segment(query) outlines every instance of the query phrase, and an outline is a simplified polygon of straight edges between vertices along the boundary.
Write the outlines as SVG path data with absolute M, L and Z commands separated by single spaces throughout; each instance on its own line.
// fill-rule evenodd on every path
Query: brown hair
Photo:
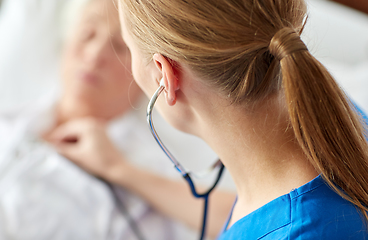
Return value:
M 191 0 L 120 0 L 127 27 L 138 45 L 149 57 L 158 52 L 170 59 L 183 62 L 191 67 L 195 73 L 233 99 L 234 103 L 253 102 L 268 96 L 272 92 L 281 91 L 285 93 L 291 123 L 298 142 L 311 163 L 327 182 L 337 193 L 357 206 L 368 221 L 368 184 L 365 178 L 368 177 L 368 148 L 362 123 L 343 92 L 328 72 L 310 53 L 300 38 L 306 14 L 306 6 L 303 0 L 209 0 L 205 1 Z

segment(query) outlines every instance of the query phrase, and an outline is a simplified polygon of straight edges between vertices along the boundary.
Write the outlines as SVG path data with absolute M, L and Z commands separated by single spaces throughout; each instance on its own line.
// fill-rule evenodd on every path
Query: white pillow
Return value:
M 19 105 L 35 100 L 41 95 L 58 87 L 59 79 L 59 65 L 60 55 L 62 48 L 62 42 L 65 32 L 65 26 L 71 25 L 65 20 L 73 19 L 74 10 L 81 5 L 78 3 L 86 0 L 3 0 L 0 16 L 0 110 L 11 109 Z M 66 14 L 67 9 L 70 13 Z

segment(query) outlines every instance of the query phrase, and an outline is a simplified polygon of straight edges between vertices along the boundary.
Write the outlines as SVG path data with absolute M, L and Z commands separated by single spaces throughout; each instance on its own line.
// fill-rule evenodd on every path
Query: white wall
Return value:
M 368 112 L 368 19 L 368 15 L 343 6 L 334 2 L 317 0 L 308 0 L 309 6 L 309 17 L 303 37 L 311 52 L 325 65 L 347 93 L 361 108 Z

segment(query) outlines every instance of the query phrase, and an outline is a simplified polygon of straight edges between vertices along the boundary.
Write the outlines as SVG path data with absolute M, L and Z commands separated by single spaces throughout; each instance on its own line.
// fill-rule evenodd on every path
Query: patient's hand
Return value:
M 105 123 L 99 120 L 92 118 L 83 118 L 70 121 L 58 127 L 50 133 L 47 139 L 50 143 L 54 145 L 58 152 L 92 174 L 105 179 L 109 181 L 109 176 L 114 169 L 121 168 L 121 166 L 126 161 L 122 161 L 123 157 L 117 148 L 113 144 L 107 135 Z

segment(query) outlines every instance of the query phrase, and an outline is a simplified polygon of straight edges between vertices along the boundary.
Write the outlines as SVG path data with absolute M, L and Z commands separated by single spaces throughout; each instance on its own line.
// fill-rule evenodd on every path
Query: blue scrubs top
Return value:
M 340 196 L 328 186 L 321 176 L 319 176 L 310 182 L 270 202 L 239 220 L 235 223 L 227 230 L 227 226 L 231 217 L 231 214 L 218 240 L 235 240 L 242 239 L 251 240 L 255 239 L 270 240 L 315 240 L 319 239 L 324 240 L 361 240 L 368 239 L 368 223 L 364 220 L 360 211 L 352 204 Z M 365 122 L 368 123 L 367 115 L 355 104 L 354 104 L 357 111 Z
M 235 223 L 227 230 L 222 233 L 218 240 L 237 240 L 242 239 L 251 240 L 255 239 L 270 240 L 289 240 L 293 239 L 304 240 L 359 240 L 368 239 L 367 225 L 363 219 L 360 210 L 356 209 L 355 206 L 340 196 L 328 186 L 321 176 L 319 176 L 310 182 L 270 202 L 239 220 Z
M 366 123 L 364 124 L 368 124 L 368 117 L 357 105 L 353 103 L 358 114 L 359 115 L 363 118 L 361 119 Z

